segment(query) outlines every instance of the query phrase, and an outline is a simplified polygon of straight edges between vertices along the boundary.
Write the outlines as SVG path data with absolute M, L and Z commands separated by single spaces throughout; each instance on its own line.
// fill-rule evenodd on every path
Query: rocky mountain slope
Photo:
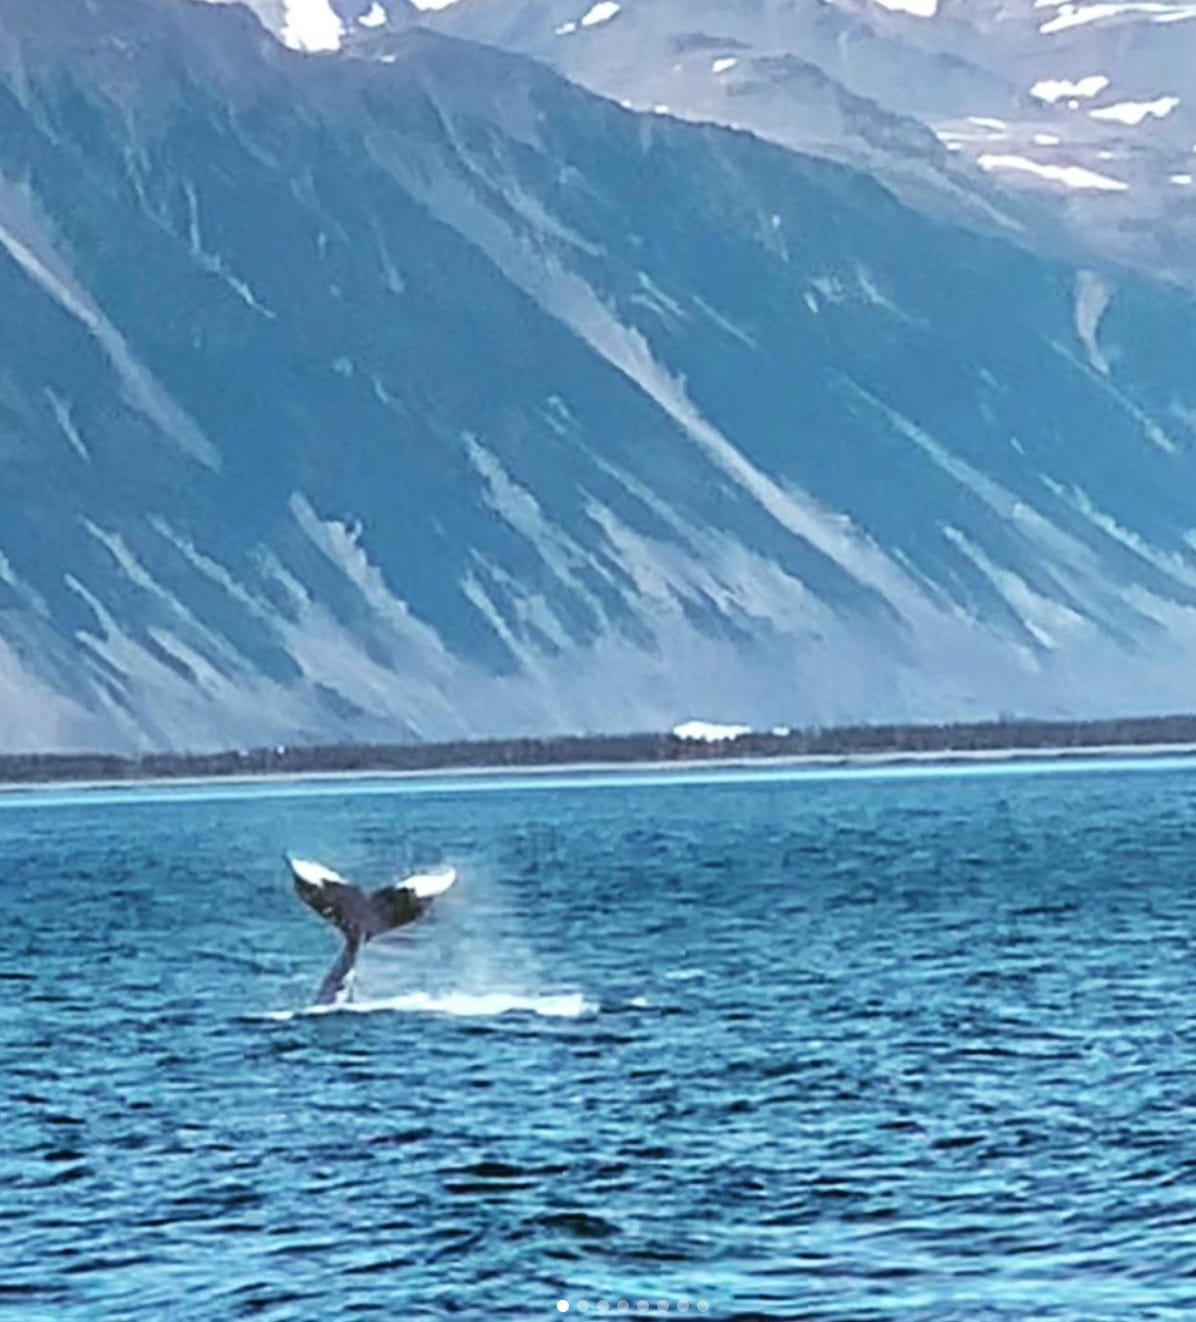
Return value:
M 1084 714 L 1190 706 L 1194 692 L 1196 396 L 1189 365 L 1196 308 L 1167 287 L 1056 262 L 908 209 L 869 178 L 726 129 L 625 111 L 516 56 L 418 31 L 374 33 L 361 54 L 307 55 L 283 48 L 243 8 L 143 0 L 56 0 L 4 0 L 0 59 L 0 748 L 162 747 L 666 727 L 690 714 L 762 725 L 1023 712 Z

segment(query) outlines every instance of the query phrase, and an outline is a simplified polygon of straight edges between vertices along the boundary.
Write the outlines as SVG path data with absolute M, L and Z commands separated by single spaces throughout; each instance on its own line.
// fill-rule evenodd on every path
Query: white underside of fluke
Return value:
M 338 882 L 344 884 L 344 879 L 334 871 L 325 867 L 317 862 L 300 859 L 292 858 L 288 860 L 295 877 L 311 885 L 321 885 L 327 882 Z
M 457 879 L 456 869 L 448 868 L 434 872 L 415 874 L 406 878 L 400 883 L 402 887 L 411 891 L 419 898 L 429 898 L 440 895 L 449 889 Z
M 457 878 L 456 869 L 446 868 L 437 871 L 414 874 L 394 884 L 410 891 L 420 898 L 432 898 L 444 893 L 454 884 Z M 295 876 L 308 884 L 318 886 L 328 882 L 348 884 L 337 872 L 315 861 L 291 858 L 289 864 Z

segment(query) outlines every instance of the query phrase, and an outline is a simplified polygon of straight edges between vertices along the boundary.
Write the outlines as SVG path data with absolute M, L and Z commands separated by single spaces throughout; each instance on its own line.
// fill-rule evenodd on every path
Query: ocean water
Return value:
M 884 1320 L 1192 1319 L 1196 1310 L 1196 763 L 804 774 L 787 771 L 382 781 L 0 795 L 0 852 L 5 928 L 0 967 L 4 1142 L 0 1152 L 0 1312 L 24 1319 L 472 1319 L 661 1314 L 730 1318 Z M 452 862 L 462 878 L 426 921 L 365 952 L 353 1007 L 304 1012 L 339 942 L 290 892 L 283 851 L 319 859 L 372 886 L 416 868 Z

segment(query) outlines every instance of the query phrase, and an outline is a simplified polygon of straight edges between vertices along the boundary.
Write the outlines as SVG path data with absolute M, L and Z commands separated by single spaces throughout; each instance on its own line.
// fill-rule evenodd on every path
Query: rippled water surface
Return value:
M 457 780 L 0 796 L 0 860 L 6 928 L 0 961 L 4 1144 L 0 1152 L 0 1311 L 30 1319 L 544 1318 L 627 1309 L 774 1319 L 1192 1319 L 1196 1304 L 1196 767 L 1103 768 L 833 776 L 786 774 Z M 415 867 L 453 862 L 462 879 L 425 923 L 365 952 L 354 1012 L 301 1014 L 339 943 L 289 892 L 283 851 L 315 857 L 373 886 Z

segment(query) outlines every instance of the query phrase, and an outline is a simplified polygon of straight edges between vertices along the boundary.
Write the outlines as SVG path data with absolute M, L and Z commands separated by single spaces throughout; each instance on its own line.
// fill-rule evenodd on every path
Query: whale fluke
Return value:
M 346 881 L 334 871 L 314 861 L 288 858 L 296 893 L 304 903 L 336 926 L 345 938 L 345 945 L 317 991 L 316 1005 L 336 1004 L 348 994 L 357 957 L 364 944 L 380 935 L 413 922 L 425 912 L 434 898 L 448 890 L 456 880 L 455 869 L 417 874 L 368 893 Z

